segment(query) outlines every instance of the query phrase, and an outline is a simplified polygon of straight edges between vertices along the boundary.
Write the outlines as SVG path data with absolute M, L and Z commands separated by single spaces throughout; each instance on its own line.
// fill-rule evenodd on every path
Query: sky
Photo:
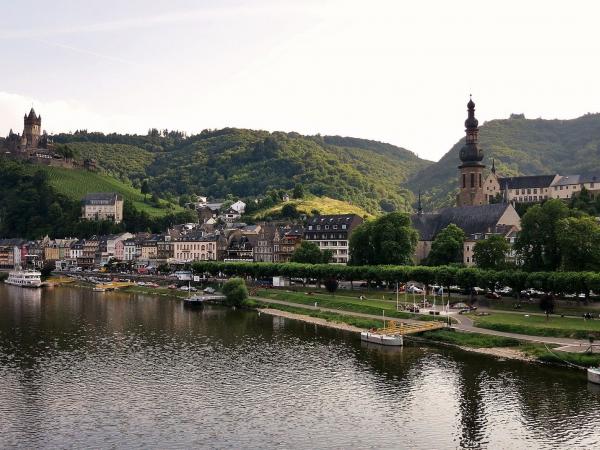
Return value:
M 468 98 L 472 93 L 480 123 L 522 112 L 527 118 L 568 119 L 600 110 L 600 27 L 600 2 L 573 0 L 434 1 L 274 0 L 236 1 L 133 0 L 45 1 L 0 1 L 3 25 L 0 29 L 0 136 L 23 129 L 23 114 L 33 106 L 42 116 L 42 125 L 50 134 L 85 129 L 90 131 L 144 133 L 151 127 L 182 130 L 192 134 L 207 128 L 232 127 L 352 136 L 388 142 L 411 150 L 424 159 L 439 160 L 463 134 Z

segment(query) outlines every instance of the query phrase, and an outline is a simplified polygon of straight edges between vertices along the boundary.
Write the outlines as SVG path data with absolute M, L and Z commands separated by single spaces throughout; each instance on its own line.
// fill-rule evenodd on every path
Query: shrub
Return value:
M 248 297 L 248 291 L 245 283 L 243 279 L 239 278 L 232 278 L 224 284 L 222 291 L 226 298 L 226 304 L 230 306 L 241 306 Z

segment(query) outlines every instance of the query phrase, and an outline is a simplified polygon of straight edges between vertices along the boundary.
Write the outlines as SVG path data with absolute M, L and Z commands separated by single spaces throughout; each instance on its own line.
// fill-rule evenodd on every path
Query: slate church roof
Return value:
M 500 186 L 500 190 L 503 191 L 508 183 L 508 189 L 525 189 L 545 187 L 549 187 L 557 176 L 555 175 L 541 175 L 527 176 L 507 177 L 499 178 L 498 181 Z
M 488 204 L 488 205 L 445 208 L 436 213 L 431 213 L 415 214 L 411 216 L 412 225 L 418 231 L 420 236 L 419 240 L 432 241 L 439 232 L 450 224 L 453 223 L 459 227 L 468 235 L 479 233 L 483 233 L 494 230 L 500 219 L 508 208 L 513 208 L 508 204 Z

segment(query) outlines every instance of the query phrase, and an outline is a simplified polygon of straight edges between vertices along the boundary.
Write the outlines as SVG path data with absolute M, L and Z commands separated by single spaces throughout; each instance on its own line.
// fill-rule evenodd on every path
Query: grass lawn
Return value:
M 245 302 L 245 306 L 252 307 L 270 308 L 317 318 L 321 318 L 331 322 L 345 323 L 347 324 L 366 329 L 383 327 L 383 321 L 374 319 L 368 319 L 340 314 L 336 313 L 310 310 L 303 308 L 277 304 L 271 304 L 267 301 L 263 301 L 255 299 L 250 299 Z
M 511 298 L 500 298 L 502 299 L 492 300 L 484 299 L 477 301 L 479 306 L 495 310 L 504 311 L 502 310 L 509 311 L 539 313 L 543 313 L 539 306 L 539 299 L 534 299 L 520 302 L 521 308 L 517 310 L 513 306 L 519 302 L 515 299 Z M 579 305 L 575 302 L 567 302 L 563 300 L 556 301 L 555 312 L 556 315 L 564 314 L 565 315 L 580 316 L 585 313 L 588 312 L 596 314 L 600 313 L 600 310 L 593 302 L 588 305 L 581 304 Z
M 435 341 L 448 343 L 461 346 L 476 348 L 509 347 L 519 346 L 521 342 L 515 339 L 498 336 L 487 335 L 475 333 L 469 333 L 459 332 L 452 330 L 445 330 L 434 330 L 419 334 L 419 337 Z
M 575 318 L 564 317 L 564 318 L 554 315 L 547 321 L 545 316 L 537 316 L 531 315 L 527 317 L 523 314 L 492 313 L 488 316 L 471 316 L 474 321 L 476 326 L 493 330 L 540 336 L 567 337 L 583 339 L 587 338 L 589 334 L 596 334 L 600 335 L 600 320 L 586 320 Z
M 550 347 L 538 344 L 530 344 L 528 343 L 520 345 L 519 350 L 526 354 L 537 358 L 538 360 L 546 362 L 563 364 L 568 363 L 578 366 L 591 367 L 596 367 L 600 365 L 600 354 L 578 353 L 571 353 L 555 351 Z
M 321 307 L 375 315 L 381 316 L 384 310 L 386 318 L 396 318 L 426 320 L 437 320 L 444 321 L 444 318 L 425 315 L 413 314 L 401 311 L 396 311 L 396 306 L 394 302 L 382 300 L 375 300 L 369 299 L 361 300 L 355 297 L 341 296 L 343 295 L 317 294 L 309 295 L 300 292 L 289 292 L 281 290 L 269 289 L 262 289 L 257 291 L 257 296 L 261 297 L 307 305 L 314 305 L 315 301 Z
M 363 217 L 371 217 L 373 216 L 360 207 L 341 200 L 338 200 L 327 197 L 320 197 L 308 195 L 304 198 L 300 199 L 292 199 L 287 202 L 283 202 L 277 205 L 267 209 L 260 210 L 253 214 L 254 219 L 258 219 L 271 216 L 280 212 L 284 205 L 289 204 L 295 206 L 300 213 L 311 214 L 313 210 L 317 209 L 322 214 L 348 214 L 353 213 Z

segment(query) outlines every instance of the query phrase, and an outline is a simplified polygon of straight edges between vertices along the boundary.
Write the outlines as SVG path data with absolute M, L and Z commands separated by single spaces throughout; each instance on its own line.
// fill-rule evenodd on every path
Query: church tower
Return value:
M 31 108 L 29 115 L 24 115 L 24 121 L 23 140 L 26 141 L 26 148 L 37 148 L 40 139 L 41 131 L 41 115 L 37 117 L 33 108 Z
M 462 164 L 458 167 L 460 171 L 459 180 L 460 191 L 457 197 L 457 206 L 474 206 L 486 204 L 488 203 L 484 193 L 483 182 L 483 172 L 485 165 L 481 162 L 483 159 L 483 153 L 478 147 L 478 121 L 475 117 L 475 104 L 471 98 L 468 104 L 468 117 L 465 122 L 466 132 L 466 140 L 465 144 L 460 151 L 460 159 Z

